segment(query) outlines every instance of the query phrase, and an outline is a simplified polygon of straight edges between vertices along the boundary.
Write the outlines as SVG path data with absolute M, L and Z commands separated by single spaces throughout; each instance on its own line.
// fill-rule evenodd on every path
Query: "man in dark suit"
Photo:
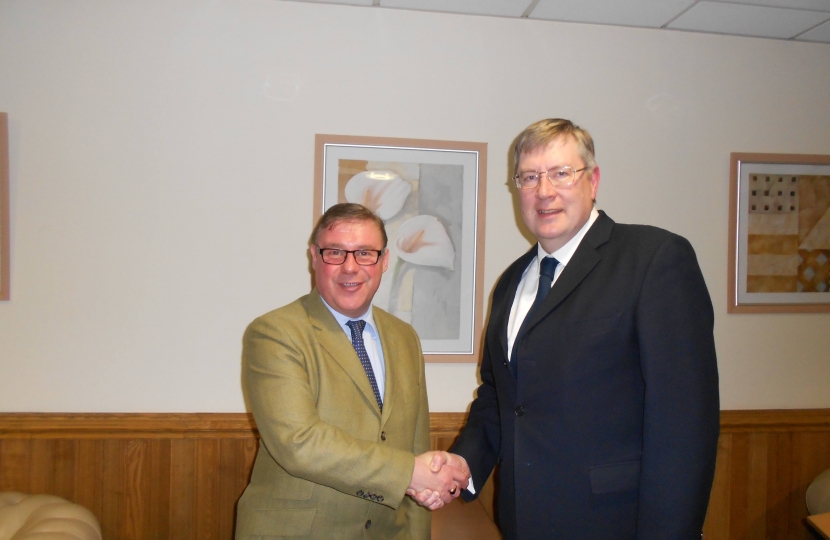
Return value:
M 472 470 L 472 484 L 461 495 L 472 500 L 497 464 L 498 523 L 505 539 L 674 540 L 700 538 L 714 472 L 719 426 L 719 398 L 711 300 L 693 250 L 687 239 L 650 226 L 617 224 L 594 205 L 600 179 L 590 135 L 567 120 L 549 119 L 530 125 L 517 139 L 515 150 L 515 179 L 523 220 L 539 243 L 509 267 L 495 287 L 480 374 L 482 380 L 467 423 L 452 451 L 464 457 Z

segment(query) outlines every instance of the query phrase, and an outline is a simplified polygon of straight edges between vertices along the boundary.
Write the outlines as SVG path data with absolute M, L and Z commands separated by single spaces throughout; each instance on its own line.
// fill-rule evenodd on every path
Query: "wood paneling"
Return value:
M 258 444 L 254 422 L 248 414 L 23 414 L 0 414 L 0 490 L 55 494 L 89 508 L 98 517 L 107 540 L 219 539 L 229 540 L 233 537 L 235 504 L 247 484 Z M 703 534 L 708 539 L 815 539 L 806 525 L 805 491 L 812 479 L 830 466 L 830 410 L 795 410 L 791 411 L 722 411 L 717 471 Z M 461 413 L 432 413 L 431 418 L 431 448 L 447 449 L 460 431 L 465 415 Z M 488 514 L 493 515 L 493 488 L 490 480 L 482 489 L 482 501 Z
M 721 429 L 715 479 L 703 536 L 709 540 L 731 539 L 750 540 L 802 539 L 811 540 L 816 537 L 805 524 L 807 513 L 805 497 L 807 487 L 820 472 L 830 467 L 830 409 L 815 410 L 739 411 L 721 411 Z

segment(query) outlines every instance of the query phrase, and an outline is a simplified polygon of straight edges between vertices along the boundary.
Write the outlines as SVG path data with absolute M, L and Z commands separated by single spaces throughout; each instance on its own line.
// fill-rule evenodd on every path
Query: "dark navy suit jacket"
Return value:
M 520 539 L 674 540 L 700 538 L 713 479 L 719 429 L 719 394 L 711 301 L 691 244 L 686 239 L 655 227 L 617 224 L 601 211 L 539 309 L 532 315 L 528 329 L 517 346 L 518 372 L 515 380 L 507 362 L 507 323 L 521 275 L 537 252 L 536 246 L 506 269 L 495 288 L 480 373 L 482 382 L 471 408 L 469 419 L 452 451 L 466 458 L 479 490 L 498 463 L 497 492 L 498 523 L 505 540 Z M 467 500 L 475 496 L 464 490 Z

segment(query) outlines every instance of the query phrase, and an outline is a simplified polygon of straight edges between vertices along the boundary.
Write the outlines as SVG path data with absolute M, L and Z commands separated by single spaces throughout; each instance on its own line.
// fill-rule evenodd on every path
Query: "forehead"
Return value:
M 580 155 L 577 142 L 574 137 L 563 135 L 552 140 L 547 143 L 528 150 L 524 152 L 519 156 L 519 165 L 528 162 L 534 161 L 555 159 L 558 161 L 562 161 L 561 165 L 572 165 L 571 161 L 575 158 L 579 159 Z
M 318 244 L 322 247 L 329 247 L 333 246 L 342 247 L 352 246 L 379 249 L 381 248 L 382 240 L 381 232 L 376 224 L 367 220 L 340 220 L 335 222 L 330 226 L 321 230 L 318 239 Z

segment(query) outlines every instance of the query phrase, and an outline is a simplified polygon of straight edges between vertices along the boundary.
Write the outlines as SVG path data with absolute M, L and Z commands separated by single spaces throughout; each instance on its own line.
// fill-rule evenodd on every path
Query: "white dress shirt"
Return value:
M 550 255 L 537 243 L 537 256 L 533 259 L 525 270 L 520 282 L 512 305 L 508 323 L 508 360 L 511 360 L 513 345 L 519 330 L 527 314 L 534 302 L 538 288 L 540 261 L 542 257 L 553 257 L 559 262 L 554 275 L 551 286 L 554 284 L 572 257 L 580 243 L 591 226 L 600 215 L 595 207 L 591 212 L 588 220 L 572 239 L 562 247 Z

